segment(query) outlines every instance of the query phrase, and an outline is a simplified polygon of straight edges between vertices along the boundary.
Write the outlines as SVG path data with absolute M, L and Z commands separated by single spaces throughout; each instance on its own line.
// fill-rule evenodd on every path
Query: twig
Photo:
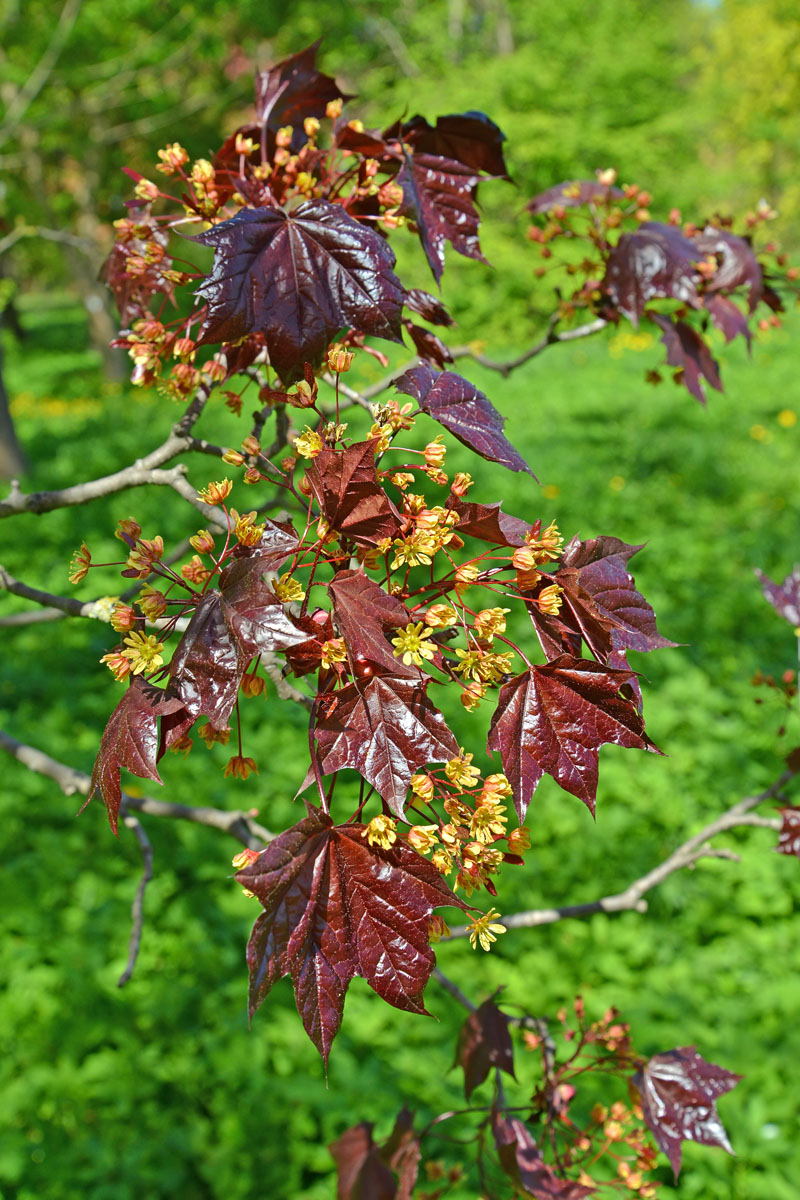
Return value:
M 66 0 L 46 48 L 39 61 L 32 70 L 25 83 L 17 92 L 8 105 L 0 130 L 0 139 L 13 130 L 19 123 L 30 105 L 45 85 L 65 45 L 82 5 L 82 0 Z
M 142 855 L 143 867 L 142 875 L 136 891 L 132 905 L 132 926 L 127 964 L 118 981 L 117 987 L 122 988 L 133 975 L 140 948 L 143 928 L 143 905 L 146 888 L 153 876 L 153 851 L 152 846 L 139 820 L 130 814 L 123 816 L 124 825 L 133 832 L 139 843 Z
M 557 922 L 567 918 L 582 918 L 598 913 L 613 913 L 632 910 L 642 913 L 647 910 L 647 903 L 643 898 L 646 893 L 658 886 L 670 875 L 679 870 L 692 867 L 704 857 L 739 859 L 732 851 L 714 848 L 708 843 L 716 836 L 737 827 L 749 825 L 779 830 L 782 825 L 780 819 L 760 817 L 749 811 L 765 801 L 779 795 L 784 785 L 797 774 L 788 769 L 765 791 L 753 797 L 745 797 L 680 846 L 666 859 L 652 870 L 633 882 L 623 891 L 586 903 L 544 909 L 528 910 L 498 918 L 509 929 L 528 928 Z M 461 926 L 451 929 L 451 938 L 459 938 L 469 935 L 469 927 Z
M 160 801 L 150 797 L 135 797 L 123 792 L 121 812 L 137 811 L 147 815 L 189 821 L 217 829 L 229 834 L 246 847 L 261 850 L 275 835 L 258 823 L 250 813 L 239 811 L 229 811 L 203 806 L 192 806 L 171 802 Z M 89 795 L 90 775 L 55 760 L 38 749 L 20 742 L 0 729 L 0 747 L 28 768 L 53 780 L 65 795 Z
M 458 986 L 436 966 L 431 974 L 456 1000 L 461 1005 L 471 1012 L 476 1011 L 477 1006 L 462 992 Z
M 580 339 L 594 335 L 606 327 L 608 323 L 605 319 L 599 318 L 575 328 L 556 333 L 555 328 L 561 318 L 557 312 L 550 316 L 547 330 L 540 340 L 516 358 L 502 362 L 494 360 L 476 352 L 468 345 L 450 348 L 453 358 L 470 357 L 481 366 L 499 372 L 505 379 L 513 371 L 540 354 L 551 345 Z

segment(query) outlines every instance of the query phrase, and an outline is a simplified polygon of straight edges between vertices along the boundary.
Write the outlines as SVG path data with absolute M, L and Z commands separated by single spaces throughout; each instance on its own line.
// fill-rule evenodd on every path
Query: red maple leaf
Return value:
M 476 502 L 466 502 L 458 500 L 448 506 L 459 514 L 458 532 L 492 544 L 509 547 L 518 547 L 523 545 L 525 536 L 531 529 L 531 524 L 509 514 L 503 512 L 500 502 L 487 505 Z
M 434 127 L 424 117 L 417 115 L 402 123 L 391 127 L 383 136 L 397 136 L 404 144 L 413 146 L 414 152 L 453 160 L 491 177 L 509 179 L 502 148 L 505 136 L 497 125 L 484 113 L 476 110 L 460 114 L 450 114 L 438 117 Z
M 333 78 L 316 69 L 316 56 L 322 39 L 318 40 L 303 50 L 285 59 L 266 70 L 257 72 L 255 78 L 255 104 L 257 121 L 275 131 L 287 125 L 301 130 L 306 117 L 324 117 L 329 101 L 352 99 L 350 95 L 341 91 Z
M 416 769 L 430 762 L 444 762 L 458 755 L 459 747 L 444 718 L 426 696 L 424 683 L 411 678 L 380 675 L 352 683 L 335 694 L 337 702 L 329 716 L 322 716 L 316 726 L 320 769 L 326 774 L 345 768 L 354 768 L 373 786 L 395 815 L 402 818 L 410 779 Z
M 716 1100 L 735 1086 L 742 1077 L 703 1059 L 694 1046 L 678 1048 L 652 1057 L 635 1075 L 633 1081 L 639 1093 L 644 1117 L 658 1144 L 669 1159 L 676 1178 L 680 1172 L 683 1141 L 694 1141 L 708 1146 L 717 1145 L 732 1153 L 727 1135 L 716 1109 Z
M 598 752 L 602 745 L 610 743 L 659 752 L 644 732 L 644 723 L 634 704 L 620 695 L 620 688 L 631 680 L 633 672 L 608 668 L 591 660 L 562 655 L 544 666 L 534 666 L 502 686 L 489 731 L 488 749 L 500 751 L 504 770 L 514 790 L 515 806 L 522 822 L 532 795 L 544 773 L 551 775 L 562 788 L 581 799 L 594 815 L 598 775 Z
M 360 975 L 383 1000 L 402 1010 L 427 1015 L 422 996 L 436 959 L 429 945 L 428 922 L 434 907 L 451 905 L 466 911 L 467 905 L 453 894 L 435 867 L 404 842 L 398 840 L 388 851 L 367 843 L 364 824 L 335 825 L 320 810 L 311 809 L 307 817 L 272 841 L 256 860 L 237 874 L 236 880 L 256 895 L 265 909 L 254 925 L 247 952 L 250 980 L 249 1008 L 251 1017 L 279 978 L 291 974 L 298 1010 L 306 1030 L 326 1063 L 333 1040 L 340 1026 L 346 991 L 353 976 Z
M 559 1178 L 548 1164 L 544 1162 L 535 1140 L 523 1121 L 514 1116 L 506 1117 L 496 1110 L 492 1111 L 492 1126 L 495 1143 L 502 1167 L 508 1176 L 528 1194 L 539 1200 L 579 1200 L 592 1194 L 594 1189 L 572 1181 Z
M 480 219 L 475 203 L 476 188 L 481 176 L 473 169 L 455 160 L 417 152 L 405 155 L 405 161 L 396 179 L 403 192 L 401 211 L 416 223 L 421 243 L 437 283 L 441 280 L 445 262 L 444 247 L 448 240 L 459 254 L 486 263 L 480 249 L 478 232 Z
M 123 767 L 137 776 L 162 783 L 156 765 L 163 752 L 158 727 L 159 718 L 170 719 L 172 729 L 166 744 L 177 739 L 192 724 L 183 700 L 173 692 L 158 688 L 136 676 L 108 720 L 102 736 L 85 804 L 99 791 L 105 804 L 112 831 L 117 834 L 121 792 L 120 771 Z
M 375 442 L 371 440 L 354 444 L 343 450 L 323 449 L 309 464 L 305 476 L 325 518 L 332 528 L 350 537 L 359 544 L 374 547 L 382 538 L 395 536 L 401 525 L 401 516 L 378 482 L 375 465 Z
M 317 360 L 334 335 L 350 326 L 364 334 L 400 342 L 403 289 L 393 270 L 396 258 L 383 237 L 348 215 L 341 206 L 317 199 L 302 203 L 290 213 L 278 208 L 245 209 L 193 239 L 215 249 L 213 270 L 196 292 L 209 306 L 197 343 L 234 342 L 257 331 L 263 333 L 271 362 L 285 385 L 302 376 L 304 364 Z
M 667 364 L 681 370 L 681 381 L 690 393 L 702 404 L 706 404 L 706 396 L 702 381 L 703 377 L 716 390 L 723 391 L 718 365 L 706 343 L 693 327 L 685 322 L 672 319 L 667 315 L 649 311 L 648 315 L 662 330 L 661 340 L 667 350 Z
M 495 1004 L 496 993 L 471 1013 L 460 1029 L 454 1065 L 459 1064 L 464 1072 L 464 1087 L 467 1100 L 475 1088 L 484 1082 L 492 1068 L 502 1070 L 514 1077 L 513 1049 L 507 1016 Z
M 602 287 L 618 309 L 637 327 L 647 303 L 654 298 L 671 298 L 696 307 L 700 305 L 697 288 L 700 278 L 696 265 L 704 255 L 679 228 L 659 222 L 643 222 L 635 232 L 624 234 L 609 255 Z
M 347 1130 L 329 1149 L 337 1164 L 337 1200 L 411 1200 L 418 1173 L 420 1154 L 419 1139 L 413 1128 L 412 1114 L 405 1108 L 398 1115 L 392 1132 L 382 1146 L 375 1143 L 372 1136 L 373 1123 L 363 1122 Z M 395 1172 L 398 1177 L 396 1182 L 391 1172 Z
M 532 473 L 529 467 L 503 433 L 504 419 L 487 398 L 474 384 L 453 372 L 445 371 L 439 373 L 426 364 L 411 369 L 394 382 L 397 391 L 415 398 L 422 409 L 447 429 L 459 440 L 487 460 L 500 463 L 512 470 Z
M 403 628 L 409 623 L 410 615 L 402 601 L 386 592 L 379 584 L 357 569 L 337 573 L 329 586 L 335 620 L 353 660 L 362 659 L 385 673 L 419 679 L 419 671 L 412 667 L 405 667 L 400 659 L 395 657 L 386 637 L 388 631 Z

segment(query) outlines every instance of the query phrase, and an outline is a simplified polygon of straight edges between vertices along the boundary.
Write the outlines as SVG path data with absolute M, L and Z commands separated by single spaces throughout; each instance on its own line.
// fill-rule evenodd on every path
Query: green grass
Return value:
M 335 1193 L 326 1145 L 359 1118 L 373 1120 L 382 1136 L 404 1101 L 426 1116 L 460 1102 L 458 1075 L 448 1072 L 461 1011 L 433 982 L 427 997 L 437 1022 L 396 1014 L 355 980 L 331 1061 L 328 1088 L 283 980 L 247 1032 L 243 951 L 254 909 L 230 880 L 233 845 L 212 831 L 148 821 L 157 875 L 147 894 L 147 925 L 136 976 L 122 993 L 114 985 L 126 957 L 130 905 L 140 866 L 129 834 L 115 842 L 96 803 L 76 821 L 77 801 L 9 760 L 0 797 L 6 848 L 0 894 L 0 958 L 5 989 L 0 999 L 0 1196 L 5 1200 L 153 1197 L 320 1200 Z M 780 579 L 797 557 L 799 424 L 778 415 L 796 409 L 796 317 L 784 329 L 759 338 L 752 360 L 736 345 L 722 354 L 727 391 L 702 410 L 683 390 L 645 387 L 642 371 L 661 360 L 655 344 L 614 357 L 606 340 L 552 349 L 507 381 L 476 369 L 473 376 L 509 418 L 508 429 L 545 487 L 453 451 L 451 466 L 471 469 L 480 483 L 473 494 L 528 519 L 557 517 L 565 535 L 610 533 L 646 547 L 632 563 L 638 584 L 657 609 L 661 630 L 681 646 L 640 659 L 649 732 L 669 757 L 603 749 L 596 825 L 580 802 L 543 782 L 528 815 L 534 843 L 526 867 L 501 877 L 501 909 L 587 900 L 625 885 L 736 798 L 771 782 L 800 731 L 773 697 L 750 686 L 756 668 L 778 675 L 794 664 L 795 637 L 763 601 L 751 570 L 757 565 Z M 794 1200 L 800 1165 L 796 1135 L 800 949 L 796 913 L 798 862 L 775 855 L 770 831 L 752 830 L 727 838 L 742 862 L 708 861 L 651 894 L 649 911 L 506 934 L 490 955 L 476 955 L 463 942 L 439 948 L 439 965 L 476 999 L 505 983 L 507 999 L 550 1014 L 580 991 L 593 1014 L 614 1003 L 632 1023 L 636 1044 L 645 1054 L 694 1042 L 705 1056 L 746 1077 L 720 1107 L 738 1157 L 688 1145 L 678 1195 L 684 1200 Z M 36 305 L 23 315 L 30 343 L 5 347 L 19 430 L 34 466 L 25 490 L 56 486 L 116 469 L 161 438 L 178 411 L 158 400 L 102 384 L 74 309 Z M 80 768 L 89 770 L 103 724 L 119 692 L 97 660 L 110 644 L 107 630 L 94 622 L 67 621 L 2 631 L 0 721 L 11 733 Z M 260 808 L 264 823 L 279 829 L 301 815 L 291 799 L 302 776 L 303 716 L 271 699 L 247 707 L 248 751 L 269 767 L 235 790 L 221 779 L 222 752 L 165 762 L 163 795 L 177 801 Z M 170 540 L 186 534 L 183 516 L 159 495 L 141 491 L 78 508 L 2 523 L 0 562 L 32 585 L 64 593 L 69 555 L 84 537 L 98 556 L 113 556 L 115 519 L 132 513 Z M 234 419 L 215 409 L 203 430 L 212 440 L 235 441 Z M 460 717 L 457 733 L 478 751 L 483 718 Z M 111 574 L 80 586 L 81 598 L 115 588 Z M 533 1072 L 519 1049 L 520 1099 L 529 1094 Z M 206 460 L 190 466 L 193 483 L 209 478 Z M 0 611 L 18 611 L 24 603 L 0 598 Z

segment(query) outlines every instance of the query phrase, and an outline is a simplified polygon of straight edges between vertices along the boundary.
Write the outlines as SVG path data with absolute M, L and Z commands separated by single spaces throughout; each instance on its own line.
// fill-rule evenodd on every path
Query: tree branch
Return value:
M 121 814 L 135 810 L 146 815 L 184 820 L 214 828 L 229 834 L 248 848 L 261 850 L 275 836 L 256 821 L 252 812 L 228 811 L 205 806 L 192 806 L 158 800 L 148 797 L 135 797 L 122 792 Z M 90 775 L 56 760 L 37 749 L 20 742 L 0 729 L 0 748 L 33 771 L 52 779 L 66 795 L 89 795 Z
M 124 825 L 133 832 L 140 845 L 143 863 L 143 872 L 133 900 L 132 909 L 132 927 L 127 964 L 118 981 L 117 987 L 122 988 L 133 975 L 140 948 L 143 926 L 143 905 L 146 888 L 153 876 L 153 853 L 152 846 L 139 820 L 130 814 L 123 816 Z
M 750 810 L 767 800 L 778 796 L 786 783 L 796 776 L 796 772 L 787 769 L 766 791 L 752 797 L 745 797 L 681 845 L 666 859 L 652 870 L 630 884 L 625 890 L 585 903 L 551 908 L 527 910 L 498 918 L 508 929 L 527 928 L 553 923 L 568 918 L 581 918 L 600 913 L 613 913 L 632 910 L 642 913 L 647 910 L 646 893 L 658 886 L 673 872 L 692 867 L 703 858 L 732 858 L 738 862 L 738 856 L 730 850 L 716 849 L 710 845 L 711 839 L 723 832 L 746 825 L 769 828 L 778 831 L 781 827 L 781 819 L 756 816 Z M 466 937 L 470 931 L 466 925 L 451 929 L 451 938 Z
M 555 328 L 561 318 L 558 313 L 553 313 L 550 318 L 546 332 L 533 346 L 515 358 L 503 362 L 494 360 L 476 352 L 468 345 L 450 348 L 450 352 L 455 360 L 464 357 L 469 357 L 485 368 L 496 371 L 506 378 L 516 369 L 537 356 L 550 346 L 559 343 L 577 340 L 594 335 L 606 327 L 610 323 L 601 317 L 576 328 L 556 333 Z

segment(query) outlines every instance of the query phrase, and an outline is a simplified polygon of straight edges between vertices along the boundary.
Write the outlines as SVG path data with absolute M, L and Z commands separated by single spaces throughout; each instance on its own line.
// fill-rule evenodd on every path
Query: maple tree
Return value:
M 224 774 L 245 781 L 260 765 L 244 752 L 248 727 L 239 702 L 275 689 L 308 711 L 309 767 L 298 783 L 307 816 L 273 836 L 246 814 L 195 815 L 240 837 L 236 880 L 261 906 L 247 949 L 252 1017 L 278 979 L 290 975 L 303 1026 L 327 1065 L 351 980 L 360 975 L 388 1005 L 425 1015 L 424 991 L 433 973 L 470 1011 L 457 1041 L 478 1172 L 484 1194 L 574 1198 L 616 1189 L 648 1198 L 657 1195 L 655 1140 L 678 1176 L 684 1140 L 731 1148 L 714 1105 L 739 1079 L 687 1046 L 641 1057 L 615 1011 L 591 1022 L 576 999 L 574 1026 L 560 1013 L 557 1034 L 534 1012 L 511 1018 L 494 997 L 477 1006 L 438 971 L 432 943 L 465 936 L 486 951 L 505 930 L 569 916 L 632 908 L 666 876 L 710 853 L 709 838 L 743 823 L 756 804 L 779 797 L 797 762 L 763 795 L 740 802 L 621 894 L 543 914 L 479 911 L 482 893 L 500 901 L 503 869 L 523 866 L 532 839 L 524 822 L 545 774 L 595 813 L 600 749 L 607 744 L 662 753 L 645 730 L 642 689 L 626 655 L 671 647 L 629 569 L 638 547 L 610 535 L 565 541 L 556 523 L 506 514 L 467 472 L 447 473 L 444 433 L 420 447 L 405 445 L 420 416 L 430 418 L 480 458 L 532 476 L 490 398 L 453 369 L 457 354 L 440 335 L 452 322 L 439 298 L 400 282 L 390 240 L 400 228 L 414 233 L 438 285 L 448 249 L 482 262 L 477 187 L 508 179 L 501 130 L 481 112 L 403 119 L 371 132 L 342 112 L 348 97 L 316 65 L 316 44 L 256 76 L 254 120 L 233 132 L 212 158 L 194 161 L 176 141 L 159 150 L 158 182 L 131 172 L 135 190 L 103 273 L 119 307 L 134 382 L 187 405 L 167 441 L 128 469 L 56 492 L 25 495 L 16 486 L 0 505 L 0 516 L 47 511 L 140 485 L 166 485 L 201 513 L 206 526 L 191 535 L 188 562 L 128 516 L 116 528 L 127 554 L 118 564 L 131 592 L 87 603 L 45 594 L 1 572 L 3 586 L 31 600 L 107 621 L 120 639 L 102 658 L 125 690 L 102 735 L 93 773 L 76 787 L 103 800 L 114 833 L 122 815 L 147 847 L 122 770 L 158 783 L 161 756 L 238 739 Z M 557 303 L 544 338 L 509 363 L 472 356 L 506 374 L 552 344 L 590 336 L 623 320 L 657 327 L 675 380 L 701 402 L 723 383 L 706 334 L 710 321 L 726 338 L 750 338 L 753 320 L 774 321 L 795 275 L 773 243 L 757 253 L 750 237 L 772 214 L 762 205 L 737 235 L 726 217 L 695 224 L 673 210 L 666 223 L 651 220 L 649 194 L 604 169 L 592 180 L 566 181 L 529 200 L 538 277 L 552 274 Z M 405 1109 L 382 1144 L 363 1123 L 333 1145 L 341 1197 L 409 1197 L 416 1192 L 425 1129 Z M 203 411 L 217 396 L 238 416 L 255 396 L 260 406 L 238 449 L 213 446 L 194 433 Z M 357 355 L 390 362 L 371 339 L 401 345 L 412 343 L 414 360 L 361 391 L 344 381 Z M 487 772 L 447 724 L 451 696 L 468 712 L 490 709 Z M 510 1104 L 502 1074 L 516 1080 L 513 1032 L 539 1057 L 540 1081 L 528 1102 Z M 172 460 L 193 451 L 216 456 L 232 473 L 196 491 Z M 595 1105 L 585 1125 L 570 1114 L 587 1076 L 615 1079 L 626 1097 Z M 800 625 L 797 569 L 781 587 L 764 580 L 767 599 L 795 626 Z M 798 808 L 782 806 L 778 849 L 798 854 Z M 461 1177 L 433 1160 L 422 1196 L 443 1196 Z M 80 584 L 93 566 L 89 546 L 80 546 L 69 577 Z M 132 971 L 141 932 L 141 891 L 127 972 Z M 439 908 L 467 914 L 467 924 L 449 929 Z M 472 1095 L 492 1075 L 492 1100 L 472 1105 Z

